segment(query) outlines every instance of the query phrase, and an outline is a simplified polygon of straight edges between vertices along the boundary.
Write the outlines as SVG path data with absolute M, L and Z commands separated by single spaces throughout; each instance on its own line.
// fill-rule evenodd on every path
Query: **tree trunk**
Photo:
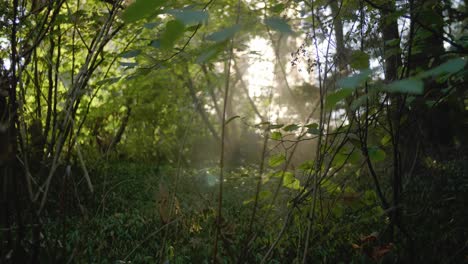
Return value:
M 392 104 L 388 111 L 389 120 L 388 120 L 391 125 L 392 146 L 393 158 L 392 156 L 393 168 L 393 176 L 392 183 L 393 199 L 392 206 L 393 208 L 391 218 L 392 222 L 392 226 L 400 226 L 400 199 L 402 186 L 400 142 L 401 113 L 403 101 L 402 96 L 398 94 L 390 95 L 390 100 Z M 385 76 L 385 82 L 390 83 L 399 79 L 399 73 L 402 65 L 400 43 L 398 40 L 400 39 L 398 28 L 398 24 L 397 18 L 391 20 L 385 19 L 391 15 L 395 9 L 395 0 L 385 1 L 384 7 L 381 11 L 381 18 L 382 16 L 381 27 L 384 42 Z
M 381 28 L 383 37 L 384 45 L 384 57 L 385 63 L 384 67 L 385 77 L 386 82 L 391 82 L 399 79 L 398 73 L 401 68 L 402 64 L 401 57 L 400 38 L 398 28 L 397 20 L 396 19 L 390 20 L 382 19 L 381 24 Z M 395 3 L 393 0 L 385 2 L 385 9 L 382 10 L 381 13 L 382 18 L 385 18 L 393 13 L 395 9 Z
M 336 58 L 339 72 L 338 77 L 347 75 L 346 73 L 347 65 L 348 61 L 347 60 L 345 43 L 344 42 L 343 23 L 340 15 L 342 4 L 337 0 L 332 0 L 330 3 L 330 7 L 332 12 L 335 37 L 336 47 Z
M 412 49 L 410 70 L 427 70 L 441 64 L 442 60 L 441 56 L 444 52 L 443 39 L 440 37 L 443 36 L 443 29 L 444 23 L 442 2 L 438 0 L 414 0 L 414 10 L 412 16 L 414 27 L 414 40 L 412 44 Z

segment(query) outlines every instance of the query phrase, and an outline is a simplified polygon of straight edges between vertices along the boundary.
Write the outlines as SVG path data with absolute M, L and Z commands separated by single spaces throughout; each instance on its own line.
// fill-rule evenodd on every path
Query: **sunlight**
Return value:
M 245 79 L 248 85 L 249 96 L 253 98 L 258 97 L 262 95 L 267 95 L 268 91 L 267 87 L 272 87 L 274 84 L 274 59 L 275 57 L 273 49 L 270 44 L 268 40 L 260 37 L 256 37 L 251 40 L 247 44 L 249 48 L 247 60 L 247 64 L 249 65 L 246 70 Z
M 468 0 L 357 1 L 339 0 L 308 1 L 210 0 L 204 1 L 122 0 L 17 0 L 0 2 L 0 190 L 0 263 L 9 263 L 317 263 L 467 263 L 468 154 L 468 68 L 465 26 Z
M 0 37 L 0 51 L 5 51 L 9 48 L 8 39 L 4 37 Z M 9 71 L 11 64 L 10 59 L 8 58 L 4 58 L 3 61 L 3 65 L 7 71 L 8 69 Z
M 268 39 L 257 36 L 247 42 L 248 49 L 239 54 L 241 57 L 245 58 L 243 62 L 245 65 L 241 73 L 245 82 L 246 82 L 249 94 L 253 101 L 259 103 L 259 108 L 261 112 L 267 113 L 268 118 L 275 121 L 287 117 L 295 120 L 298 116 L 292 113 L 289 105 L 283 99 L 285 86 L 293 87 L 307 83 L 309 84 L 314 83 L 314 77 L 312 73 L 308 71 L 307 58 L 311 56 L 312 52 L 309 48 L 304 48 L 299 51 L 298 59 L 293 66 L 292 61 L 291 53 L 295 54 L 298 48 L 304 41 L 303 37 L 292 38 L 290 37 L 282 43 L 280 53 L 282 64 L 280 68 L 272 44 Z M 262 105 L 259 100 L 267 98 L 270 93 L 273 93 L 272 101 Z M 257 116 L 256 122 L 261 122 Z M 282 67 L 286 76 L 283 76 L 283 72 Z

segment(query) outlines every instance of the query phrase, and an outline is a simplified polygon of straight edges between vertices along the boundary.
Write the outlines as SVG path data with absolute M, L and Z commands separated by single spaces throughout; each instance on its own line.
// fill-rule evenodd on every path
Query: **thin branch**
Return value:
M 229 56 L 226 67 L 225 86 L 225 90 L 223 106 L 222 126 L 221 133 L 221 150 L 219 166 L 220 170 L 219 182 L 218 203 L 216 222 L 216 228 L 213 249 L 213 256 L 212 260 L 214 264 L 218 262 L 217 258 L 218 246 L 218 238 L 221 232 L 222 210 L 223 189 L 224 175 L 225 150 L 226 122 L 226 114 L 228 103 L 229 95 L 230 81 L 231 65 L 234 54 L 234 37 L 232 37 L 230 41 Z M 237 15 L 235 25 L 239 24 L 240 18 L 241 0 L 238 0 Z

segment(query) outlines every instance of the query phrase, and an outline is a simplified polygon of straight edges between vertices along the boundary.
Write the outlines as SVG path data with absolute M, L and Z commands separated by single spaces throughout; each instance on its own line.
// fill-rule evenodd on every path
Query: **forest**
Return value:
M 35 0 L 0 0 L 0 263 L 420 263 L 468 263 L 468 0 Z

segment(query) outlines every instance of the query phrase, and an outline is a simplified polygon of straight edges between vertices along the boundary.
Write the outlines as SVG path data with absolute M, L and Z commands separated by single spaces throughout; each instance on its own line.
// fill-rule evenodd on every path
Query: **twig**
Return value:
M 225 127 L 226 119 L 226 115 L 229 96 L 230 80 L 231 65 L 234 54 L 234 37 L 232 37 L 230 45 L 229 56 L 227 63 L 226 69 L 225 84 L 225 90 L 223 106 L 222 122 L 221 137 L 221 150 L 219 166 L 220 170 L 219 182 L 218 205 L 216 223 L 216 227 L 214 243 L 213 247 L 213 257 L 212 259 L 213 263 L 217 263 L 218 239 L 221 230 L 222 210 L 223 189 L 224 175 L 224 163 L 225 147 L 226 125 Z M 237 14 L 236 21 L 236 25 L 239 24 L 240 14 L 241 0 L 238 0 Z

